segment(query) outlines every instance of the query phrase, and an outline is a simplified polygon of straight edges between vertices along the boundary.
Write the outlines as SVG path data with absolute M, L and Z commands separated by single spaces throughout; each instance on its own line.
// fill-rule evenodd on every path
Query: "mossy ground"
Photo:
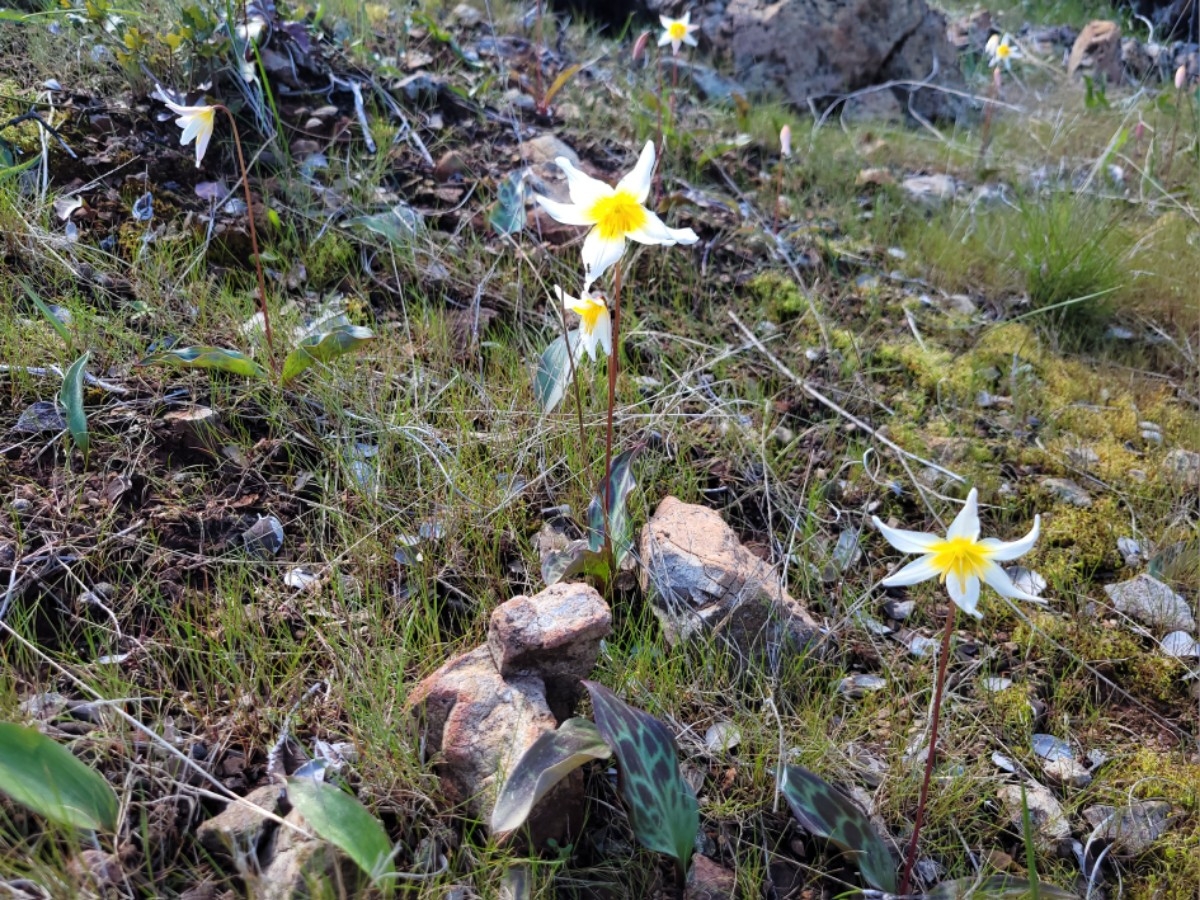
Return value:
M 1197 138 L 1195 110 L 1112 88 L 1110 109 L 1085 109 L 1081 89 L 1044 66 L 1008 86 L 983 167 L 975 118 L 940 132 L 874 123 L 823 126 L 777 106 L 725 107 L 679 92 L 662 169 L 666 217 L 701 232 L 701 245 L 628 256 L 617 445 L 646 441 L 633 508 L 640 523 L 666 494 L 716 507 L 837 636 L 837 655 L 748 668 L 717 647 L 671 650 L 637 590 L 612 595 L 616 627 L 594 677 L 670 725 L 699 790 L 706 854 L 735 871 L 742 895 L 844 892 L 856 877 L 829 849 L 811 844 L 772 801 L 779 750 L 842 785 L 869 785 L 874 811 L 899 844 L 911 826 L 920 777 L 905 755 L 925 727 L 933 667 L 863 625 L 885 599 L 874 585 L 896 560 L 865 524 L 869 512 L 926 530 L 948 521 L 970 484 L 979 487 L 987 530 L 1011 538 L 1041 513 L 1044 535 L 1023 563 L 1047 579 L 1047 606 L 1012 609 L 989 596 L 981 622 L 959 617 L 941 772 L 921 848 L 953 877 L 1025 865 L 1023 844 L 996 806 L 996 751 L 1038 772 L 1029 735 L 1042 730 L 1109 756 L 1088 788 L 1062 792 L 1076 837 L 1086 841 L 1085 806 L 1164 796 L 1179 808 L 1174 828 L 1138 859 L 1109 861 L 1101 876 L 1133 898 L 1186 897 L 1200 880 L 1196 680 L 1110 605 L 1102 586 L 1131 576 L 1116 539 L 1135 536 L 1150 557 L 1171 546 L 1196 547 L 1197 492 L 1163 471 L 1169 451 L 1200 447 Z M 502 117 L 470 116 L 435 130 L 423 109 L 408 109 L 435 160 L 454 149 L 475 174 L 441 185 L 375 105 L 375 157 L 354 137 L 327 144 L 328 171 L 314 176 L 280 151 L 252 176 L 279 340 L 336 296 L 378 337 L 363 353 L 313 368 L 295 385 L 134 365 L 159 341 L 234 347 L 271 366 L 261 340 L 242 327 L 256 309 L 246 236 L 234 214 L 207 236 L 191 188 L 202 177 L 237 184 L 231 144 L 219 133 L 202 174 L 153 114 L 143 73 L 62 51 L 66 37 L 27 27 L 2 36 L 14 73 L 0 87 L 14 116 L 51 76 L 112 103 L 118 137 L 99 169 L 112 193 L 91 195 L 80 241 L 69 243 L 51 202 L 78 182 L 71 162 L 55 154 L 47 194 L 31 178 L 0 180 L 0 359 L 6 366 L 0 423 L 10 430 L 23 410 L 58 393 L 57 377 L 20 368 L 66 366 L 86 347 L 92 373 L 130 392 L 86 389 L 93 448 L 86 459 L 55 435 L 5 437 L 0 558 L 15 583 L 0 655 L 0 707 L 15 721 L 28 697 L 52 691 L 105 698 L 173 740 L 238 794 L 264 782 L 267 756 L 290 714 L 292 735 L 354 745 L 353 788 L 398 845 L 397 866 L 415 871 L 431 841 L 449 857 L 447 872 L 401 886 L 407 896 L 444 897 L 456 886 L 497 898 L 506 867 L 524 857 L 492 842 L 448 804 L 413 738 L 403 701 L 416 681 L 482 638 L 496 604 L 542 587 L 534 539 L 550 506 L 583 511 L 602 473 L 604 371 L 587 368 L 582 389 L 586 446 L 579 446 L 573 396 L 552 416 L 538 414 L 530 385 L 535 358 L 561 328 L 549 286 L 576 286 L 578 248 L 494 233 L 485 220 L 517 158 L 517 138 L 553 131 L 606 176 L 623 172 L 656 128 L 654 68 L 629 69 L 627 50 L 577 22 L 561 38 L 568 59 L 609 55 L 562 89 L 556 119 L 522 118 L 490 63 L 479 71 L 388 4 L 326 4 L 320 19 L 347 58 L 374 67 L 410 49 L 432 57 L 428 70 Z M 199 881 L 241 891 L 252 876 L 214 865 L 192 837 L 217 804 L 191 793 L 185 772 L 114 718 L 103 717 L 73 744 L 117 784 L 127 811 L 120 851 L 124 894 L 174 897 Z M 635 845 L 611 783 L 598 770 L 589 776 L 590 824 L 573 846 L 531 860 L 535 896 L 642 897 L 669 890 L 666 869 Z M 82 842 L 2 803 L 0 873 L 45 883 L 56 897 L 96 891 L 71 860 Z M 917 206 L 898 185 L 858 183 L 865 169 L 950 172 L 971 186 L 1003 187 L 1015 202 Z M 791 369 L 912 454 L 955 472 L 961 482 L 902 457 L 807 395 L 744 340 L 732 311 Z M 339 224 L 420 197 L 428 228 L 406 242 Z M 287 535 L 279 557 L 259 561 L 239 548 L 238 535 L 261 515 L 278 516 Z M 860 531 L 866 557 L 831 583 L 816 577 L 843 530 Z M 949 610 L 937 584 L 918 585 L 910 628 L 935 635 Z M 199 438 L 168 424 L 167 413 L 191 403 L 218 411 L 218 429 Z M 1039 877 L 1066 888 L 1085 884 L 1073 860 L 1039 854 Z M 851 701 L 835 689 L 848 672 L 882 674 L 889 689 Z M 69 346 L 28 300 L 25 286 L 71 313 Z M 734 751 L 706 751 L 700 737 L 716 721 L 734 722 L 743 738 Z M 158 235 L 120 214 L 147 189 L 155 192 Z M 1042 482 L 1071 477 L 1091 494 L 1090 507 L 1069 505 Z M 1103 160 L 1124 166 L 1126 183 L 1074 187 Z M 515 9 L 494 7 L 496 33 L 531 36 Z M 319 576 L 314 591 L 287 588 L 284 574 L 301 564 Z M 785 121 L 796 132 L 796 157 L 781 164 L 775 141 Z M 41 147 L 27 123 L 0 136 L 27 153 Z M 1196 605 L 1195 568 L 1177 562 L 1175 586 Z M 155 176 L 114 179 L 108 169 L 141 160 Z M 977 688 L 981 677 L 1005 675 L 1015 686 L 995 694 Z M 1030 185 L 1039 167 L 1065 175 L 1047 188 Z M 768 232 L 778 217 L 789 264 Z M 250 153 L 262 143 L 243 116 Z M 419 552 L 395 556 L 425 530 Z M 42 569 L 49 547 L 65 562 Z M 164 30 L 182 14 L 164 5 Z

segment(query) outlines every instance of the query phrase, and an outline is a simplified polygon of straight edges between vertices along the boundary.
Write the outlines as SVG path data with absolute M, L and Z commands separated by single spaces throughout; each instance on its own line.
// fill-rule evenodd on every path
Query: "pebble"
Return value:
M 1092 499 L 1089 493 L 1074 481 L 1070 479 L 1060 478 L 1045 478 L 1041 483 L 1041 487 L 1059 499 L 1071 505 L 1082 508 L 1086 508 L 1092 506 Z
M 1167 631 L 1183 631 L 1194 632 L 1197 626 L 1196 620 L 1187 601 L 1164 583 L 1147 574 L 1140 574 L 1134 578 L 1123 582 L 1104 586 L 1104 590 L 1117 610 L 1138 620 L 1147 625 Z
M 1200 488 L 1200 453 L 1182 449 L 1176 449 L 1169 452 L 1163 460 L 1162 467 L 1162 472 L 1167 481 L 1176 487 L 1195 488 Z

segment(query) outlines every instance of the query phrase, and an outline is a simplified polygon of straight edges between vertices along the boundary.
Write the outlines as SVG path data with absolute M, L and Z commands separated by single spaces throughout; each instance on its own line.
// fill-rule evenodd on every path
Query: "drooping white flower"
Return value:
M 178 116 L 175 124 L 183 130 L 179 141 L 184 147 L 195 139 L 196 159 L 196 167 L 199 168 L 214 130 L 216 107 L 208 105 L 186 106 L 168 100 L 164 100 L 168 108 Z
M 693 47 L 698 45 L 693 33 L 698 30 L 700 26 L 690 24 L 690 12 L 685 12 L 682 18 L 675 19 L 660 15 L 660 21 L 664 30 L 658 41 L 658 46 L 671 45 L 673 56 L 678 54 L 683 43 Z
M 997 563 L 1016 559 L 1033 548 L 1040 530 L 1040 517 L 1035 517 L 1033 528 L 1025 537 L 1013 542 L 1003 542 L 994 538 L 979 539 L 980 527 L 977 504 L 977 491 L 972 488 L 963 508 L 950 526 L 945 536 L 889 528 L 876 517 L 871 517 L 875 526 L 892 546 L 905 553 L 924 554 L 882 581 L 883 586 L 908 586 L 936 577 L 945 584 L 951 600 L 962 610 L 977 618 L 983 618 L 976 608 L 982 581 L 1003 597 L 1041 603 L 1045 601 L 1020 589 Z
M 566 294 L 555 284 L 554 291 L 559 300 L 563 302 L 565 309 L 576 313 L 581 317 L 580 341 L 576 351 L 576 358 L 580 359 L 585 353 L 594 361 L 598 347 L 602 348 L 606 357 L 612 354 L 612 330 L 610 313 L 605 298 L 601 295 L 585 290 L 582 296 L 578 298 Z
M 1002 37 L 996 34 L 992 35 L 987 42 L 986 51 L 989 56 L 989 65 L 994 69 L 1003 64 L 1006 70 L 1011 71 L 1011 60 L 1023 58 L 1023 53 L 1010 34 L 1006 33 Z
M 567 225 L 592 226 L 583 243 L 582 258 L 585 268 L 584 293 L 594 281 L 622 257 L 627 239 L 650 245 L 693 244 L 699 239 L 691 228 L 672 229 L 644 205 L 650 191 L 655 163 L 654 143 L 648 140 L 634 168 L 619 180 L 615 188 L 582 172 L 562 156 L 555 161 L 567 178 L 571 203 L 561 203 L 540 195 L 535 195 L 536 202 L 554 219 Z

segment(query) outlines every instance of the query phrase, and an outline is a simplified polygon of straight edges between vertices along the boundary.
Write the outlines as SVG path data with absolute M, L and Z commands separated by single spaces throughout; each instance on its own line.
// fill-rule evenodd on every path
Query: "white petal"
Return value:
M 579 343 L 576 355 L 576 359 L 581 359 L 585 354 L 594 361 L 597 341 L 597 336 L 595 332 L 589 332 L 581 328 L 579 332 Z
M 984 548 L 989 560 L 1008 561 L 1016 559 L 1028 553 L 1033 547 L 1040 533 L 1040 516 L 1035 516 L 1035 521 L 1033 527 L 1029 533 L 1019 540 L 1010 542 L 1003 542 L 992 537 L 979 542 Z
M 553 219 L 564 224 L 585 226 L 594 224 L 593 220 L 588 216 L 584 208 L 571 204 L 561 203 L 540 195 L 535 194 L 534 199 Z
M 649 194 L 653 179 L 653 173 L 655 165 L 655 153 L 653 141 L 648 140 L 645 145 L 634 168 L 618 182 L 617 189 L 623 189 L 629 191 L 640 204 L 644 204 Z
M 621 237 L 610 240 L 603 239 L 598 228 L 593 228 L 586 237 L 582 249 L 582 260 L 585 267 L 585 290 L 610 267 L 620 260 L 625 248 L 625 239 Z
M 556 163 L 566 176 L 568 181 L 568 189 L 572 203 L 586 210 L 591 208 L 597 201 L 613 194 L 613 189 L 608 185 L 588 175 L 577 168 L 565 157 L 557 157 Z
M 633 231 L 628 234 L 629 239 L 645 244 L 657 245 L 692 244 L 698 242 L 698 237 L 691 228 L 673 229 L 665 225 L 657 215 L 647 210 L 647 218 L 642 227 Z
M 660 23 L 664 29 L 669 30 L 671 25 L 674 20 L 664 15 L 660 15 Z
M 204 125 L 198 117 L 182 117 L 176 121 L 176 125 L 183 129 L 180 139 L 180 145 L 186 145 L 196 138 Z
M 977 540 L 980 532 L 980 523 L 978 515 L 977 490 L 972 487 L 964 506 L 950 526 L 947 533 L 947 539 L 963 537 L 973 541 Z
M 595 341 L 604 349 L 605 355 L 611 357 L 612 353 L 612 338 L 611 317 L 606 310 L 597 321 L 593 333 Z
M 686 27 L 690 25 L 690 10 L 685 11 L 682 17 L 679 21 Z
M 875 526 L 892 547 L 904 553 L 924 553 L 929 552 L 931 546 L 942 541 L 940 536 L 913 531 L 892 528 L 886 525 L 877 517 L 873 516 L 872 521 Z
M 934 578 L 940 574 L 939 570 L 933 566 L 932 556 L 928 555 L 912 561 L 890 576 L 884 579 L 881 583 L 888 587 L 895 587 L 913 585 Z
M 983 616 L 976 609 L 980 593 L 980 581 L 977 577 L 969 576 L 965 579 L 965 584 L 959 582 L 958 577 L 952 574 L 947 577 L 946 586 L 951 599 L 960 609 L 979 620 Z
M 984 566 L 981 575 L 983 580 L 999 595 L 1010 599 L 1020 599 L 1044 604 L 1046 601 L 1022 590 L 1017 587 L 1005 571 L 995 563 L 987 562 Z
M 698 42 L 690 30 L 683 38 L 683 42 L 691 46 L 696 47 L 698 46 Z
M 664 46 L 672 42 L 672 40 L 669 33 L 664 31 L 660 36 L 656 46 Z

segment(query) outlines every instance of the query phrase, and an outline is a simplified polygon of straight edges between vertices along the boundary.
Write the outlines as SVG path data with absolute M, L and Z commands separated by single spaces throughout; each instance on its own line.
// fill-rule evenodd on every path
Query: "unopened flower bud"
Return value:
M 644 53 L 651 35 L 651 32 L 648 30 L 641 33 L 635 41 L 632 51 L 632 61 L 636 63 Z
M 781 128 L 780 135 L 781 154 L 785 158 L 790 158 L 792 154 L 791 136 L 792 137 L 790 125 L 785 125 Z
M 1174 85 L 1177 90 L 1183 90 L 1187 79 L 1186 63 L 1178 67 L 1174 77 Z

